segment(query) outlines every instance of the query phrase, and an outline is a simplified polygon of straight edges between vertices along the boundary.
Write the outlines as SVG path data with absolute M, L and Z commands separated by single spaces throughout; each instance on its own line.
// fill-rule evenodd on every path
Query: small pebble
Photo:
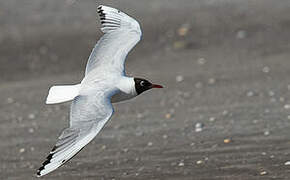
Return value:
M 185 166 L 184 165 L 184 162 L 179 162 L 178 166 L 181 167 Z
M 144 167 L 140 167 L 138 170 L 138 172 L 140 172 L 144 170 Z
M 270 135 L 270 132 L 269 131 L 265 131 L 264 134 L 266 136 Z
M 256 124 L 260 121 L 256 119 L 252 121 L 254 122 L 252 123 Z
M 186 42 L 184 41 L 176 41 L 175 43 L 174 41 L 173 48 L 176 49 L 182 49 L 186 47 Z
M 246 31 L 244 30 L 239 30 L 236 35 L 236 38 L 239 39 L 244 39 L 247 35 Z
M 24 153 L 25 152 L 25 148 L 21 148 L 20 150 L 19 148 L 19 153 Z
M 228 115 L 229 112 L 226 110 L 225 109 L 222 113 L 223 117 L 224 116 Z
M 167 113 L 165 116 L 166 119 L 169 119 L 173 116 L 169 113 Z
M 7 103 L 10 104 L 14 103 L 14 99 L 10 97 L 7 98 Z
M 128 148 L 124 148 L 123 151 L 124 152 L 126 153 L 130 150 Z
M 153 143 L 152 142 L 148 142 L 147 146 L 149 146 L 149 147 L 153 145 Z
M 206 62 L 207 61 L 203 58 L 199 58 L 197 61 L 199 65 L 204 65 Z M 290 89 L 290 84 L 289 87 Z
M 163 137 L 163 139 L 167 139 L 169 137 L 165 134 L 161 137 Z
M 252 91 L 248 91 L 247 94 L 248 97 L 252 97 L 254 94 L 254 92 Z
M 213 84 L 217 81 L 213 78 L 211 78 L 208 80 L 208 84 L 212 85 Z
M 260 171 L 260 175 L 263 175 L 261 176 L 266 175 L 269 174 L 265 171 L 262 171 L 261 173 Z
M 211 122 L 213 122 L 217 119 L 214 117 L 210 117 L 209 120 Z
M 23 121 L 23 117 L 19 116 L 18 118 L 17 116 L 17 121 L 19 122 Z
M 231 139 L 224 139 L 224 143 L 227 144 L 231 142 Z
M 265 73 L 269 73 L 270 72 L 270 68 L 266 66 L 264 67 L 263 67 L 262 71 Z
M 198 165 L 203 164 L 203 161 L 201 160 L 197 160 L 199 161 L 196 161 L 197 166 Z
M 196 123 L 195 128 L 202 128 L 203 126 L 203 124 L 201 123 Z
M 268 154 L 265 152 L 260 153 L 264 156 Z
M 141 113 L 137 113 L 137 118 L 140 119 L 144 118 L 144 115 Z
M 169 109 L 169 113 L 174 114 L 175 113 L 175 109 L 174 108 L 170 108 L 172 109 Z
M 289 164 L 290 166 L 290 161 L 287 161 L 287 163 L 286 161 L 284 165 L 288 166 Z
M 201 123 L 196 123 L 195 126 L 195 132 L 201 132 L 203 130 L 203 126 L 205 126 Z
M 172 162 L 171 165 L 172 166 L 176 166 L 177 163 L 176 162 Z
M 179 76 L 176 76 L 176 82 L 181 82 L 185 79 L 184 78 L 182 75 L 177 75 Z
M 201 82 L 197 82 L 195 85 L 196 88 L 202 88 L 203 84 Z
M 66 3 L 69 5 L 73 5 L 77 0 L 66 0 Z
M 188 33 L 190 26 L 189 24 L 183 24 L 178 30 L 178 35 L 181 36 L 186 36 Z
M 34 129 L 33 128 L 29 128 L 28 132 L 30 133 L 34 133 Z
M 35 114 L 32 113 L 28 115 L 28 118 L 31 119 L 35 119 Z
M 106 149 L 106 145 L 102 145 L 101 149 L 104 150 Z
M 144 132 L 140 130 L 136 132 L 135 135 L 139 137 L 144 135 Z
M 284 107 L 286 109 L 290 109 L 290 104 L 285 104 Z
M 196 127 L 195 132 L 200 132 L 204 129 L 200 128 L 197 128 Z
M 268 93 L 270 97 L 271 95 L 271 97 L 275 95 L 276 94 L 272 91 L 269 91 Z

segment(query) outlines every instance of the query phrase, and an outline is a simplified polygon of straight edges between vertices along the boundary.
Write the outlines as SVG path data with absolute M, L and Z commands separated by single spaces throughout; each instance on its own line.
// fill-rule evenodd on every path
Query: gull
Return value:
M 104 34 L 96 44 L 92 51 L 87 63 L 84 78 L 80 83 L 75 85 L 53 86 L 50 89 L 46 100 L 46 104 L 54 104 L 72 101 L 70 111 L 70 122 L 69 127 L 63 130 L 55 145 L 37 172 L 38 177 L 43 176 L 57 169 L 73 157 L 87 145 L 100 131 L 112 116 L 114 111 L 112 103 L 124 101 L 135 97 L 147 90 L 154 88 L 164 88 L 160 85 L 154 84 L 142 78 L 130 77 L 126 76 L 124 64 L 126 57 L 130 50 L 140 41 L 142 34 L 140 26 L 138 22 L 126 14 L 114 8 L 102 5 L 100 5 L 97 9 L 101 24 L 101 30 Z

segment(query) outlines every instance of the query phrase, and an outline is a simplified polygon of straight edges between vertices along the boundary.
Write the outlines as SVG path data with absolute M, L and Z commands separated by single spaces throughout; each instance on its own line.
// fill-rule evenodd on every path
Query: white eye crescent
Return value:
M 140 83 L 141 86 L 144 86 L 145 84 L 144 80 L 143 82 L 142 80 Z

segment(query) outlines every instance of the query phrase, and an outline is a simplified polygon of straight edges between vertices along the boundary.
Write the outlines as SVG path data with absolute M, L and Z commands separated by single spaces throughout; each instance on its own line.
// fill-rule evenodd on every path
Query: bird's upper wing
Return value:
M 94 138 L 113 114 L 113 108 L 108 96 L 101 91 L 100 91 L 92 95 L 84 95 L 76 97 L 71 106 L 70 121 L 70 127 L 64 130 L 58 139 L 57 143 L 51 151 L 46 160 L 43 164 L 39 169 L 37 173 L 38 176 L 42 176 L 56 169 L 72 158 L 75 155 L 86 145 Z
M 109 7 L 101 5 L 97 9 L 98 14 L 102 25 L 101 29 L 104 34 L 101 38 L 97 43 L 92 51 L 87 63 L 86 70 L 86 75 L 92 70 L 97 68 L 104 70 L 108 70 L 111 72 L 121 73 L 121 74 L 125 73 L 124 66 L 125 59 L 129 51 L 140 41 L 142 34 L 139 23 L 137 21 L 126 14 L 114 8 Z

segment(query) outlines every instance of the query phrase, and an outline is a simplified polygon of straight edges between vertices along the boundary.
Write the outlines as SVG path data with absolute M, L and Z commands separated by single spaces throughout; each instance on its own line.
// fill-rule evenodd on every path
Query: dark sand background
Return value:
M 164 90 L 152 90 L 129 102 L 115 105 L 115 115 L 93 142 L 67 164 L 41 179 L 77 180 L 106 179 L 181 179 L 224 180 L 279 179 L 290 179 L 290 167 L 284 164 L 290 160 L 290 58 L 290 0 L 284 0 L 138 0 L 111 1 L 99 1 L 100 3 L 117 7 L 141 21 L 144 34 L 142 42 L 129 54 L 127 61 L 127 70 L 130 75 L 140 76 L 165 85 Z M 63 128 L 68 125 L 68 113 L 69 103 L 50 106 L 44 104 L 48 89 L 51 85 L 77 83 L 82 79 L 87 58 L 96 41 L 102 35 L 96 23 L 95 0 L 72 0 L 0 0 L 0 166 L 0 179 L 10 180 L 36 179 L 35 174 Z M 195 126 L 199 123 L 203 124 L 202 131 L 198 132 Z

